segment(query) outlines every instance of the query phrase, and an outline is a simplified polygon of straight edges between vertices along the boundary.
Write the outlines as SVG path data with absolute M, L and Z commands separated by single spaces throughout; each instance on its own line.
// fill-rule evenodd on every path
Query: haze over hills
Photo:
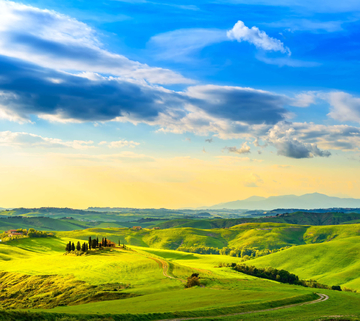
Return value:
M 266 198 L 257 196 L 253 196 L 243 200 L 239 200 L 231 202 L 222 203 L 208 207 L 201 207 L 204 209 L 237 209 L 260 210 L 271 210 L 281 208 L 287 208 L 291 209 L 296 208 L 306 209 L 329 208 L 353 208 L 360 207 L 360 199 L 331 197 L 324 194 L 316 193 L 311 193 L 300 196 L 292 195 L 273 196 Z

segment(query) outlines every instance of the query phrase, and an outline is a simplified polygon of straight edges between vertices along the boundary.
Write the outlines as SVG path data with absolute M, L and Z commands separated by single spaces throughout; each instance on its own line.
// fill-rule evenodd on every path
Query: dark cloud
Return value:
M 304 158 L 311 158 L 315 156 L 324 157 L 328 157 L 332 154 L 328 151 L 321 150 L 314 144 L 305 144 L 295 139 L 283 139 L 273 143 L 277 150 L 278 155 L 286 156 L 287 157 L 299 159 Z
M 0 91 L 4 93 L 0 98 L 1 104 L 25 118 L 32 114 L 37 115 L 59 115 L 64 119 L 74 119 L 82 121 L 108 121 L 118 117 L 127 116 L 140 121 L 153 120 L 163 111 L 167 108 L 179 105 L 183 98 L 174 93 L 167 93 L 155 88 L 125 81 L 104 79 L 96 81 L 43 68 L 5 57 L 0 55 Z
M 160 114 L 165 114 L 175 122 L 182 119 L 192 113 L 184 107 L 190 104 L 205 112 L 211 117 L 215 116 L 219 119 L 228 118 L 230 122 L 227 128 L 235 133 L 246 133 L 249 129 L 249 124 L 271 123 L 281 119 L 286 115 L 286 110 L 280 106 L 286 100 L 284 97 L 253 90 L 234 88 L 221 90 L 221 86 L 210 92 L 208 86 L 198 87 L 192 87 L 189 95 L 166 90 L 162 88 L 113 78 L 105 78 L 98 75 L 92 74 L 96 79 L 82 77 L 41 67 L 8 57 L 0 56 L 0 89 L 5 95 L 0 96 L 0 103 L 23 118 L 27 118 L 31 115 L 53 115 L 65 120 L 69 119 L 81 121 L 109 121 L 121 116 L 136 121 L 152 122 L 156 125 L 162 125 L 157 121 Z M 209 125 L 209 121 L 200 116 L 191 118 L 192 126 L 200 127 Z M 197 91 L 202 93 L 198 98 L 192 94 Z M 217 98 L 214 104 L 214 94 Z M 241 119 L 241 123 L 235 122 Z
M 196 105 L 211 115 L 216 117 L 238 121 L 250 124 L 275 124 L 283 120 L 287 117 L 288 113 L 284 106 L 290 102 L 288 97 L 275 94 L 268 92 L 248 88 L 232 87 L 225 87 L 209 85 L 205 86 L 198 86 L 188 87 L 188 95 L 198 99 Z

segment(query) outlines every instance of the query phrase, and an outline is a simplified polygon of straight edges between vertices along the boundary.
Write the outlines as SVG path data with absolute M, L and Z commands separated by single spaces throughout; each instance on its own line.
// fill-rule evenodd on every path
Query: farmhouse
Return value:
M 22 232 L 18 232 L 18 230 L 14 229 L 12 229 L 5 232 L 6 233 L 7 233 L 9 237 L 15 236 L 17 235 L 21 236 L 25 234 Z
M 133 226 L 132 229 L 135 230 L 142 230 L 142 227 L 140 226 Z

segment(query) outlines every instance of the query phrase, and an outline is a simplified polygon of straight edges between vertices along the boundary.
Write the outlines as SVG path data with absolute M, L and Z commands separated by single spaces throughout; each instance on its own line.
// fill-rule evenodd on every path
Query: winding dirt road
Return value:
M 182 318 L 168 319 L 158 320 L 161 321 L 180 321 L 189 320 L 210 319 L 220 319 L 220 318 L 233 316 L 250 314 L 257 313 L 267 312 L 277 310 L 284 309 L 301 306 L 306 305 L 319 303 L 328 300 L 329 298 L 328 296 L 324 294 L 316 293 L 319 297 L 318 299 L 312 301 L 295 304 L 287 305 L 274 308 L 270 308 L 268 309 L 251 311 L 238 313 L 229 314 L 216 316 L 193 317 Z

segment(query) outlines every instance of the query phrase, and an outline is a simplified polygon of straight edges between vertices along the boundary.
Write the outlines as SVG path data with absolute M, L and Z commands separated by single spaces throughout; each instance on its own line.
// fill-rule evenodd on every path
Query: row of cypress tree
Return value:
M 74 243 L 70 241 L 66 246 L 66 251 L 68 252 L 77 250 L 78 251 L 86 252 L 89 250 L 98 248 L 100 249 L 105 247 L 114 246 L 115 246 L 115 244 L 107 239 L 108 238 L 102 238 L 101 242 L 100 240 L 99 242 L 99 238 L 92 239 L 90 235 L 87 243 L 85 242 L 81 245 L 79 241 L 78 242 L 76 247 Z M 126 247 L 124 243 L 122 248 L 126 249 Z M 119 240 L 118 244 L 121 245 L 120 240 Z
M 74 242 L 69 241 L 69 242 L 66 246 L 65 250 L 68 252 L 75 251 L 75 250 L 85 252 L 87 252 L 89 248 L 88 249 L 88 245 L 85 241 L 81 246 L 80 241 L 78 241 L 76 247 Z

